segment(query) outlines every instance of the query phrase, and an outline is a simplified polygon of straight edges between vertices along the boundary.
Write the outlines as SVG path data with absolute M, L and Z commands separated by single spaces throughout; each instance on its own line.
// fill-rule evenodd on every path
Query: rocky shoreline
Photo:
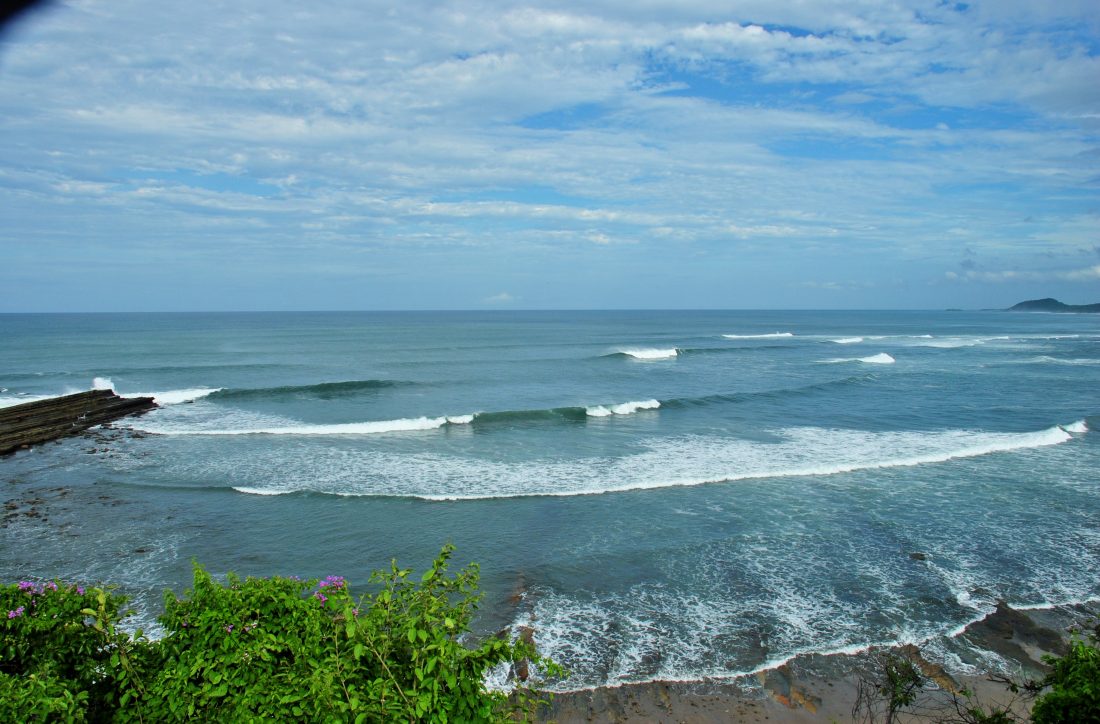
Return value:
M 121 418 L 155 409 L 156 405 L 152 397 L 122 398 L 112 390 L 93 390 L 16 405 L 0 409 L 0 456 L 86 430 Z
M 899 719 L 930 721 L 955 713 L 955 702 L 966 702 L 966 693 L 985 706 L 1007 707 L 1025 719 L 1031 703 L 991 676 L 1009 677 L 1019 681 L 1041 677 L 1046 672 L 1043 655 L 1064 655 L 1073 630 L 1083 627 L 1100 615 L 1096 605 L 1070 605 L 1049 609 L 1019 610 L 1000 603 L 995 611 L 944 641 L 950 649 L 985 653 L 969 663 L 956 656 L 951 668 L 933 654 L 912 644 L 885 649 L 871 649 L 854 654 L 800 655 L 778 667 L 733 680 L 693 682 L 660 681 L 558 693 L 550 707 L 541 711 L 539 720 L 567 724 L 594 722 L 638 722 L 704 724 L 711 722 L 842 722 L 855 720 L 853 710 L 859 695 L 860 682 L 872 680 L 880 669 L 884 652 L 911 660 L 927 681 L 915 705 Z

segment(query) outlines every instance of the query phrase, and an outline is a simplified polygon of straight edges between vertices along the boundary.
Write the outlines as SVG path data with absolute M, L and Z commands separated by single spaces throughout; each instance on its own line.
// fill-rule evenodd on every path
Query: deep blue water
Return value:
M 1100 597 L 1100 433 L 1089 431 L 1100 425 L 1100 315 L 933 312 L 676 312 L 634 312 L 0 315 L 0 405 L 109 384 L 121 394 L 154 394 L 163 408 L 119 425 L 148 435 L 113 434 L 107 443 L 77 437 L 0 459 L 4 500 L 44 499 L 47 520 L 15 516 L 0 531 L 0 581 L 40 575 L 120 583 L 149 622 L 165 588 L 184 589 L 194 558 L 216 573 L 342 575 L 361 582 L 392 559 L 422 568 L 447 540 L 458 545 L 457 561 L 478 561 L 486 594 L 480 630 L 529 621 L 543 650 L 573 670 L 570 687 L 629 681 L 733 676 L 807 651 L 831 651 L 943 635 L 989 611 L 996 600 L 1039 607 Z

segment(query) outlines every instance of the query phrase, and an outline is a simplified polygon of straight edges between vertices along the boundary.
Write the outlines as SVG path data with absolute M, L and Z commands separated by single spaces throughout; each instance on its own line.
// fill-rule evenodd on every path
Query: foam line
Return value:
M 639 360 L 649 361 L 654 360 L 672 359 L 678 356 L 679 350 L 675 348 L 624 348 L 617 351 L 617 353 Z
M 586 408 L 586 415 L 592 417 L 606 417 L 614 415 L 629 415 L 641 410 L 650 410 L 660 408 L 660 402 L 655 399 L 641 401 L 634 401 L 608 406 L 596 406 Z
M 433 418 L 425 417 L 380 421 L 318 425 L 295 425 L 234 429 L 208 429 L 194 428 L 180 429 L 148 427 L 142 429 L 147 432 L 162 434 L 204 436 L 267 435 L 295 435 L 306 436 L 329 435 L 357 435 L 437 429 L 447 424 L 466 424 L 472 416 L 449 418 L 444 416 Z
M 118 393 L 123 397 L 127 398 L 144 397 L 152 397 L 157 405 L 162 406 L 180 404 L 194 401 L 218 392 L 221 388 L 189 388 L 159 392 L 137 393 Z
M 872 356 L 857 358 L 841 358 L 826 360 L 826 363 L 833 364 L 840 363 L 857 362 L 867 364 L 894 364 L 896 361 L 894 357 L 886 353 L 880 353 Z
M 280 456 L 278 464 L 288 477 L 305 481 L 297 490 L 344 496 L 410 497 L 436 501 L 526 497 L 565 497 L 778 478 L 813 478 L 870 470 L 923 465 L 1062 444 L 1076 437 L 1061 426 L 1033 432 L 1007 433 L 960 430 L 932 432 L 875 432 L 804 427 L 771 431 L 778 443 L 715 436 L 692 436 L 639 441 L 643 451 L 620 457 L 530 461 L 525 463 L 459 458 L 427 452 L 412 456 L 376 449 L 328 460 L 320 449 L 312 457 Z M 225 473 L 238 487 L 264 488 L 271 460 L 250 472 L 237 467 Z M 405 429 L 444 425 L 446 418 L 408 420 Z
M 775 332 L 777 333 L 753 334 L 744 335 L 730 334 L 723 334 L 722 336 L 727 339 L 762 339 L 785 338 L 789 338 L 794 336 L 794 334 L 790 332 Z

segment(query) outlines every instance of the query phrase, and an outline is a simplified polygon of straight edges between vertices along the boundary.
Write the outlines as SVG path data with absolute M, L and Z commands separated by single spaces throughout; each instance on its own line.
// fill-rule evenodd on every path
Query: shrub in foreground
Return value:
M 451 576 L 447 565 L 454 548 L 448 545 L 419 578 L 396 565 L 372 575 L 373 593 L 355 598 L 342 577 L 303 581 L 292 578 L 241 579 L 231 574 L 223 585 L 196 565 L 193 588 L 181 598 L 166 592 L 162 622 L 167 634 L 157 642 L 116 629 L 123 598 L 103 589 L 83 589 L 54 582 L 0 587 L 0 720 L 147 721 L 290 719 L 310 721 L 495 721 L 528 716 L 541 700 L 537 691 L 521 687 L 511 694 L 487 689 L 483 680 L 490 669 L 530 659 L 550 673 L 559 671 L 552 663 L 537 658 L 531 644 L 497 637 L 468 648 L 469 625 L 478 604 L 478 569 L 472 565 Z

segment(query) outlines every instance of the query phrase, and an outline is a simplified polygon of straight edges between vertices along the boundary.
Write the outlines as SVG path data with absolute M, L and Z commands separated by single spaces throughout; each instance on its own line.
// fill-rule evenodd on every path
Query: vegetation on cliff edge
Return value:
M 193 720 L 246 721 L 259 719 L 368 722 L 391 721 L 485 722 L 528 718 L 545 698 L 523 681 L 510 693 L 488 689 L 484 680 L 490 670 L 529 661 L 546 674 L 560 673 L 554 663 L 538 658 L 531 643 L 501 635 L 467 646 L 471 619 L 478 606 L 478 568 L 473 564 L 452 575 L 447 568 L 453 549 L 449 544 L 420 577 L 395 565 L 371 575 L 372 593 L 354 597 L 344 579 L 337 576 L 305 581 L 294 578 L 240 578 L 230 574 L 222 584 L 196 564 L 193 588 L 181 597 L 165 593 L 164 637 L 156 641 L 118 629 L 124 598 L 108 590 L 51 582 L 25 581 L 0 587 L 0 721 L 163 722 Z

